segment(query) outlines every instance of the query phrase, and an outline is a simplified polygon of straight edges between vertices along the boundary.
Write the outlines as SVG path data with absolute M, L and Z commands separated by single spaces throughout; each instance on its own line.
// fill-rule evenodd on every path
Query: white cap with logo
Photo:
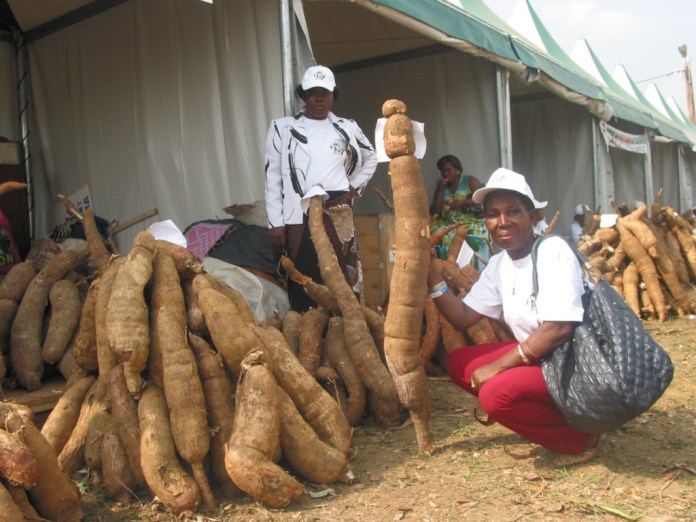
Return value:
M 476 190 L 472 197 L 475 202 L 482 205 L 487 195 L 496 190 L 508 190 L 517 192 L 529 198 L 534 205 L 534 209 L 541 209 L 546 207 L 549 202 L 536 200 L 531 189 L 525 180 L 524 176 L 508 169 L 500 168 L 493 172 L 485 186 Z
M 307 90 L 318 87 L 323 88 L 329 91 L 333 92 L 336 85 L 334 75 L 330 69 L 324 66 L 316 65 L 308 68 L 303 75 L 301 85 L 303 90 Z

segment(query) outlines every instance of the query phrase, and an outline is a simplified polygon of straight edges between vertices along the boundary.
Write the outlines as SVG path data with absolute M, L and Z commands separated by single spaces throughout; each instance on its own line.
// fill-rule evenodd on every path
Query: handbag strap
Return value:
M 538 291 L 538 282 L 537 263 L 538 249 L 541 243 L 545 240 L 552 237 L 558 237 L 565 241 L 568 246 L 575 255 L 580 265 L 582 270 L 586 272 L 595 282 L 598 278 L 594 272 L 594 268 L 574 246 L 570 244 L 562 237 L 554 234 L 550 234 L 541 236 L 535 239 L 531 254 L 532 258 L 533 274 L 533 292 L 532 297 L 536 298 Z M 590 289 L 585 278 L 583 276 L 583 285 L 586 293 L 590 291 Z

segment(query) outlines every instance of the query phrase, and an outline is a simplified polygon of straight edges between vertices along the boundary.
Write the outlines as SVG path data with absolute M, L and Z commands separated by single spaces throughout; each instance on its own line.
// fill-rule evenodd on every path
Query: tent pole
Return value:
M 22 148 L 24 173 L 27 186 L 27 199 L 29 238 L 32 243 L 34 239 L 34 219 L 33 190 L 31 172 L 31 154 L 28 110 L 29 106 L 28 84 L 29 78 L 28 57 L 26 44 L 19 29 L 14 29 L 13 34 L 15 50 L 15 56 L 17 99 L 20 130 L 21 135 L 20 137 Z
M 601 123 L 597 117 L 592 117 L 592 147 L 593 167 L 594 197 L 594 209 L 607 204 L 610 199 L 614 199 L 614 178 L 610 155 L 600 130 Z
M 678 179 L 679 180 L 678 187 L 680 210 L 681 213 L 689 209 L 693 208 L 693 199 L 684 156 L 685 152 L 685 145 L 677 145 L 677 157 Z
M 592 153 L 594 182 L 594 202 L 592 208 L 596 209 L 600 203 L 604 198 L 603 189 L 604 185 L 603 181 L 604 173 L 600 166 L 599 161 L 598 149 L 599 145 L 598 128 L 597 130 L 598 124 L 596 119 L 592 117 Z
M 645 171 L 645 175 L 644 179 L 645 185 L 645 204 L 650 205 L 654 200 L 653 178 L 652 165 L 652 143 L 650 139 L 650 134 L 647 128 L 645 131 L 646 140 L 649 145 L 647 148 L 647 152 L 644 159 Z
M 500 165 L 505 168 L 512 169 L 513 167 L 511 125 L 511 117 L 510 98 L 509 83 L 510 71 L 500 66 L 496 66 L 496 97 L 498 117 L 498 128 L 500 147 Z
M 291 8 L 289 0 L 280 0 L 279 3 L 281 31 L 281 55 L 283 75 L 283 92 L 284 110 L 285 116 L 289 116 L 293 114 L 293 68 L 292 64 L 293 60 L 292 45 L 291 16 Z

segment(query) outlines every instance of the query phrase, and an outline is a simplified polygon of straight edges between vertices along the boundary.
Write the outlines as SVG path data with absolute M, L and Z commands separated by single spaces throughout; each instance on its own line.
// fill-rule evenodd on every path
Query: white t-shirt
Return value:
M 315 120 L 303 117 L 303 122 L 307 133 L 309 157 L 308 171 L 305 180 L 304 192 L 306 193 L 316 185 L 321 185 L 325 191 L 348 191 L 349 184 L 344 165 L 346 153 L 345 149 L 346 145 L 344 140 L 335 129 L 329 119 Z
M 533 291 L 531 254 L 519 260 L 512 260 L 505 251 L 493 256 L 479 278 L 462 301 L 479 313 L 498 320 L 502 313 L 516 340 L 520 342 L 526 339 L 545 321 L 566 321 L 581 322 L 584 312 L 581 299 L 584 292 L 581 267 L 570 247 L 559 236 L 546 239 L 538 248 L 537 269 L 539 289 L 535 303 L 531 296 Z

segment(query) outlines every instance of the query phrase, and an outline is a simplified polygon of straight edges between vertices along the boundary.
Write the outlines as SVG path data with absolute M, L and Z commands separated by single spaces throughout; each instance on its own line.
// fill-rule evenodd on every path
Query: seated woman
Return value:
M 458 222 L 463 222 L 468 232 L 466 242 L 483 260 L 477 259 L 475 267 L 482 268 L 490 256 L 488 244 L 489 236 L 484 223 L 477 215 L 482 208 L 471 199 L 473 192 L 481 186 L 480 181 L 473 176 L 463 174 L 460 160 L 454 155 L 446 155 L 437 160 L 437 166 L 441 176 L 438 182 L 430 209 L 431 215 L 437 215 L 431 226 L 432 233 Z M 446 259 L 457 231 L 452 230 L 445 236 L 435 248 L 439 258 Z
M 469 393 L 477 395 L 481 405 L 490 418 L 527 439 L 553 451 L 565 454 L 582 454 L 559 464 L 568 465 L 589 460 L 596 452 L 599 437 L 572 428 L 549 395 L 539 361 L 572 336 L 575 323 L 583 319 L 582 295 L 584 291 L 581 268 L 573 252 L 563 239 L 556 237 L 549 238 L 539 246 L 537 264 L 539 287 L 536 300 L 530 298 L 533 292 L 531 251 L 534 243 L 534 195 L 522 175 L 500 168 L 493 173 L 485 188 L 478 189 L 473 195 L 474 202 L 483 205 L 485 222 L 493 241 L 503 250 L 491 258 L 478 281 L 462 301 L 448 289 L 434 262 L 429 266 L 428 283 L 438 309 L 457 330 L 465 330 L 485 316 L 498 319 L 502 314 L 517 340 L 459 348 L 448 356 L 448 370 L 452 380 Z

